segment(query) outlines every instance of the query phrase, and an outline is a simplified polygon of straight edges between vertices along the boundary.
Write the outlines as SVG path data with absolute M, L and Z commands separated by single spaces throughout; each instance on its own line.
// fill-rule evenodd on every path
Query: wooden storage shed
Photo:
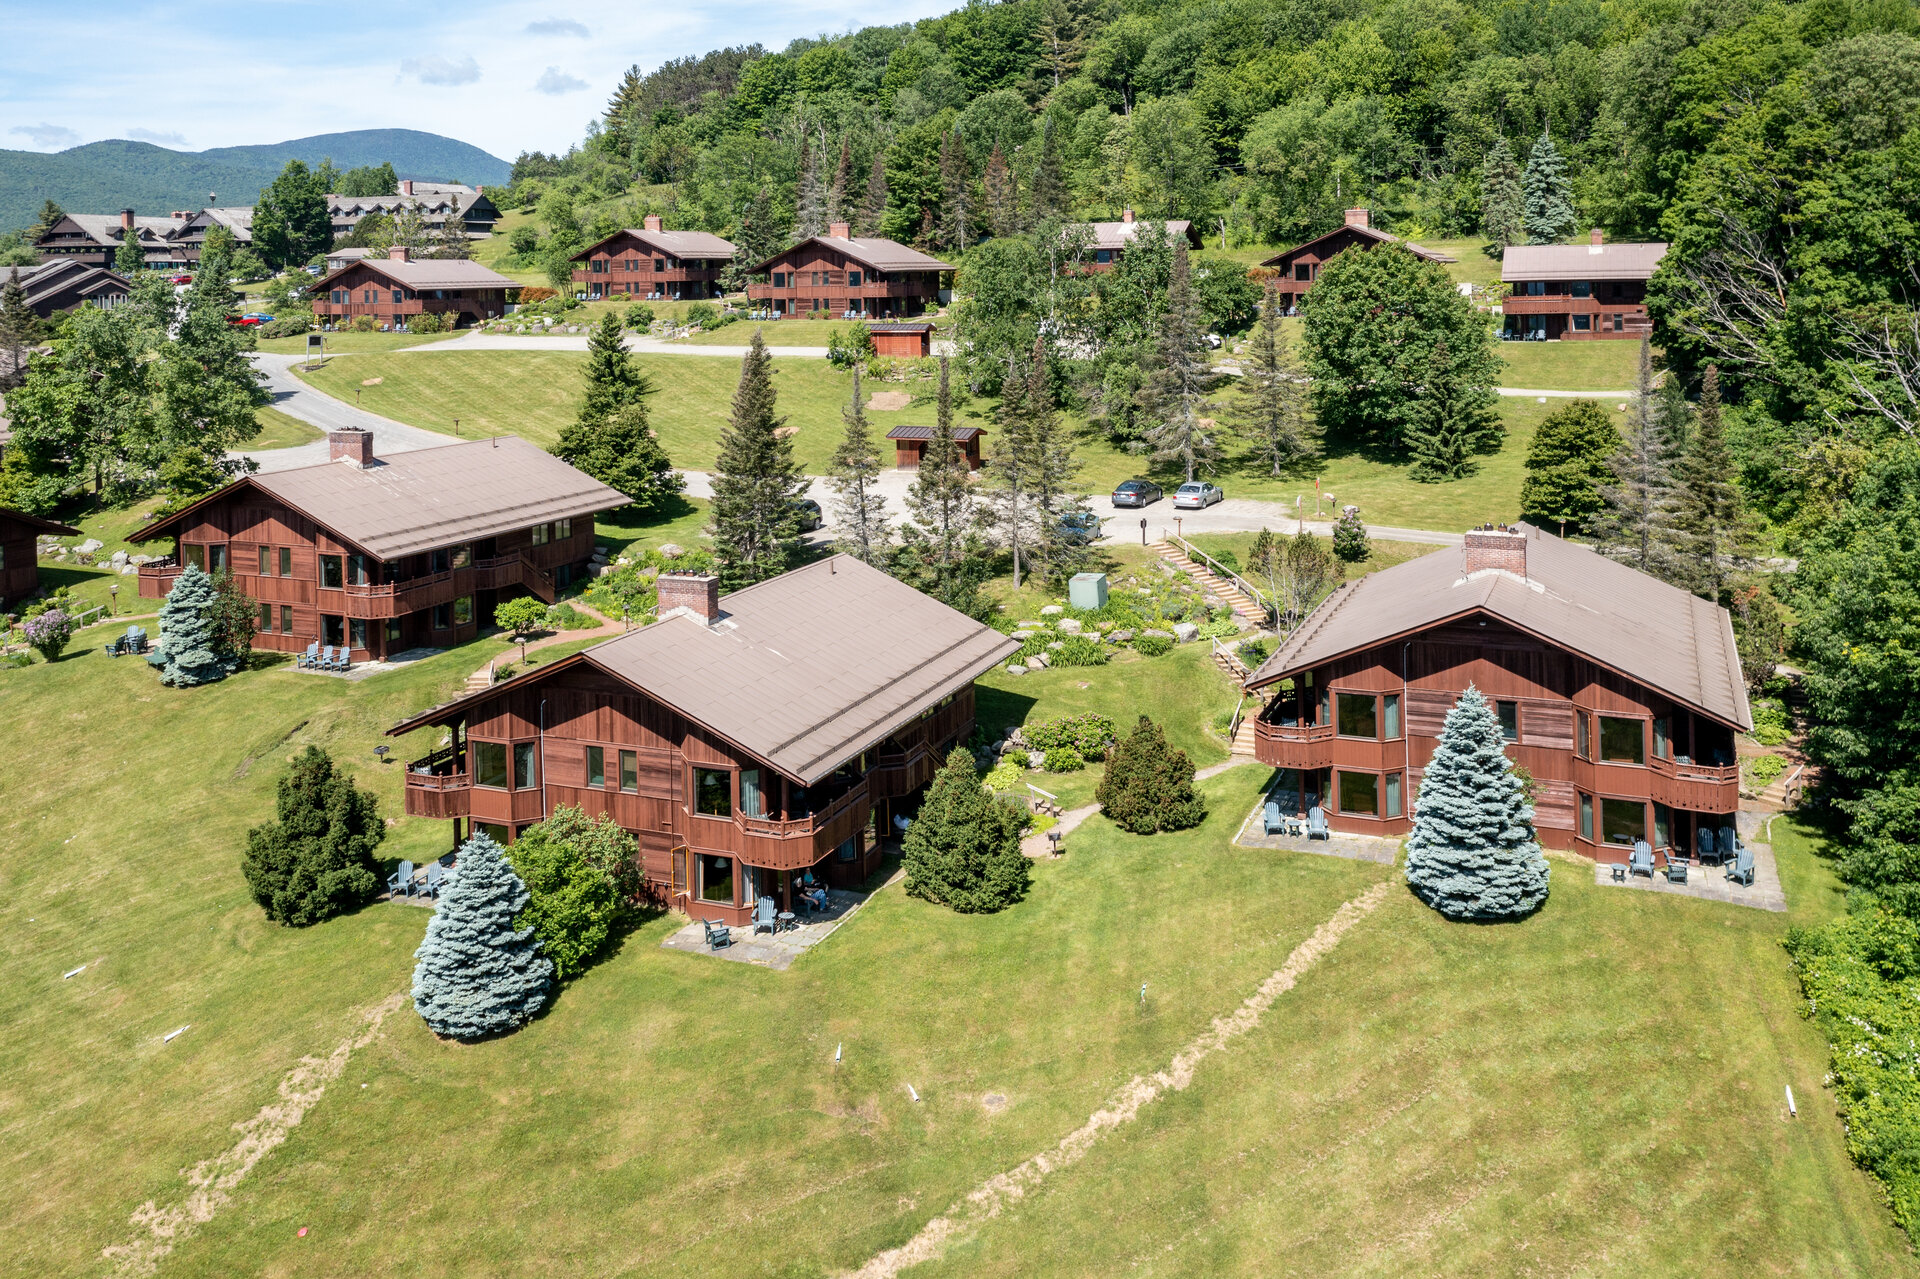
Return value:
M 902 425 L 889 431 L 886 438 L 895 442 L 896 451 L 896 465 L 898 469 L 918 469 L 927 446 L 935 437 L 936 427 Z M 969 471 L 976 471 L 982 466 L 981 442 L 984 432 L 980 427 L 952 427 L 953 438 L 966 458 Z

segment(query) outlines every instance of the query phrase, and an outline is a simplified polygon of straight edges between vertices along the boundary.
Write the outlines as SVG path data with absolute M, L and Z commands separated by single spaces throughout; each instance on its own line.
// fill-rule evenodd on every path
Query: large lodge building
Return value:
M 406 246 L 392 246 L 386 258 L 365 257 L 347 262 L 312 285 L 314 316 L 322 322 L 343 325 L 365 315 L 384 328 L 397 328 L 424 313 L 436 313 L 457 329 L 506 314 L 507 292 L 520 284 L 476 262 L 462 259 L 412 259 Z
M 405 812 L 451 820 L 456 841 L 478 829 L 505 843 L 562 804 L 609 816 L 637 837 L 645 878 L 661 902 L 709 920 L 744 924 L 763 895 L 794 910 L 793 878 L 803 870 L 836 885 L 857 886 L 880 864 L 879 836 L 916 812 L 925 787 L 952 747 L 965 742 L 974 722 L 974 680 L 1015 651 L 1014 641 L 849 556 L 838 555 L 722 597 L 715 576 L 672 572 L 659 577 L 660 620 L 513 679 L 423 712 L 388 730 L 396 736 L 431 727 L 445 729 L 448 744 L 406 767 Z
M 528 592 L 552 604 L 558 591 L 584 572 L 594 549 L 594 514 L 626 505 L 628 498 L 518 437 L 509 436 L 374 457 L 370 433 L 352 429 L 330 433 L 330 462 L 244 477 L 134 533 L 133 540 L 173 539 L 174 554 L 139 568 L 139 596 L 162 599 L 188 563 L 212 572 L 226 568 L 259 609 L 255 647 L 298 654 L 314 643 L 349 649 L 354 663 L 381 659 L 410 648 L 447 646 L 472 639 L 500 601 Z
M 1734 734 L 1753 726 L 1729 616 L 1716 605 L 1530 526 L 1469 531 L 1464 546 L 1442 550 L 1342 586 L 1305 620 L 1247 682 L 1272 696 L 1256 723 L 1256 756 L 1280 770 L 1276 788 L 1282 808 L 1323 807 L 1334 830 L 1392 836 L 1411 830 L 1411 807 L 1446 714 L 1470 684 L 1494 705 L 1515 762 L 1531 773 L 1538 835 L 1543 844 L 1614 862 L 1642 838 L 1659 853 L 1694 847 L 1697 830 L 1731 824 L 1740 798 Z

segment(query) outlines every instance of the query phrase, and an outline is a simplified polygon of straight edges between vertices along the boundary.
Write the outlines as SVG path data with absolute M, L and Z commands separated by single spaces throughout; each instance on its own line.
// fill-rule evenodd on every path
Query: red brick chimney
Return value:
M 330 461 L 335 462 L 346 460 L 358 468 L 365 469 L 374 463 L 373 438 L 370 432 L 359 428 L 350 427 L 330 431 L 328 435 Z
M 1123 209 L 1121 220 L 1122 223 L 1129 224 L 1135 221 L 1135 215 L 1130 206 Z
M 830 224 L 828 232 L 829 237 L 837 239 L 850 239 L 850 225 L 845 222 L 835 222 Z
M 663 230 L 663 220 L 661 216 L 656 214 L 648 214 L 643 219 L 643 226 L 646 231 L 658 232 Z
M 1345 226 L 1363 229 L 1370 229 L 1370 210 L 1365 207 L 1348 208 L 1345 212 Z
M 1516 526 L 1487 524 L 1465 533 L 1465 567 L 1467 575 L 1490 570 L 1504 571 L 1524 579 L 1527 575 L 1526 530 Z
M 410 250 L 408 246 L 399 244 L 389 246 L 388 259 L 392 261 L 398 261 L 403 262 L 410 261 Z
M 1599 246 L 1603 244 L 1604 240 L 1603 229 L 1595 227 L 1590 230 L 1590 244 L 1594 246 Z
M 410 179 L 401 179 L 399 184 L 400 188 L 399 194 L 410 197 L 414 195 L 414 180 Z
M 691 616 L 705 625 L 711 625 L 720 616 L 718 580 L 716 575 L 690 570 L 662 572 L 657 579 L 658 599 L 658 617 L 662 619 L 679 615 Z
M 135 224 L 135 211 L 131 208 L 127 208 L 122 211 L 121 216 L 121 226 L 123 230 L 130 230 L 134 228 Z

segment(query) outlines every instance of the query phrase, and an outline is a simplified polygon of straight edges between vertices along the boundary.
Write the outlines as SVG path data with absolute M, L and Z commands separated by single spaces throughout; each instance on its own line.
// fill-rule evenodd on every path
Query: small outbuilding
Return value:
M 889 430 L 886 438 L 895 442 L 897 468 L 917 470 L 921 463 L 926 447 L 936 436 L 937 427 L 902 425 Z M 984 432 L 980 427 L 952 427 L 952 436 L 966 459 L 969 471 L 977 471 L 982 464 L 981 442 Z
M 870 324 L 869 331 L 875 354 L 880 357 L 903 358 L 922 358 L 930 355 L 931 337 L 935 325 L 925 322 Z
M 70 526 L 15 510 L 0 507 L 0 604 L 10 603 L 34 594 L 39 588 L 37 538 L 44 534 L 66 537 L 81 536 L 81 531 Z

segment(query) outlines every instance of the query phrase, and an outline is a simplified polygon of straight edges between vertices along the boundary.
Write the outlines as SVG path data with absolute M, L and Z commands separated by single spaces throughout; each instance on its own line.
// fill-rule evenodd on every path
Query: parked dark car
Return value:
M 1061 540 L 1070 545 L 1087 545 L 1100 538 L 1103 533 L 1099 517 L 1089 511 L 1071 511 L 1061 516 L 1058 525 L 1058 532 Z
M 1137 479 L 1125 481 L 1117 486 L 1112 495 L 1112 504 L 1116 507 L 1145 507 L 1161 500 L 1164 495 L 1161 488 L 1149 481 Z
M 802 533 L 815 531 L 823 527 L 824 522 L 823 511 L 818 503 L 810 499 L 797 499 L 794 504 L 800 518 L 799 529 Z

